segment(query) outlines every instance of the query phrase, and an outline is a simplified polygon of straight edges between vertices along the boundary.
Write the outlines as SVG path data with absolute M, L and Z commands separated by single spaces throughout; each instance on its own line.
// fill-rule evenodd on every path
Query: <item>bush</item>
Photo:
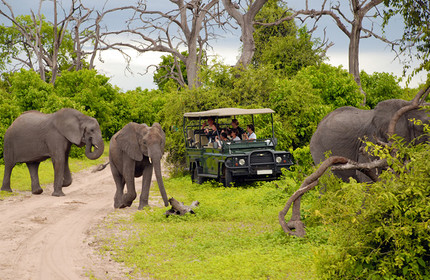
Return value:
M 333 106 L 333 110 L 339 107 L 348 106 L 359 107 L 362 102 L 363 98 L 358 86 L 351 75 L 344 69 L 340 67 L 336 67 L 323 63 L 318 66 L 310 66 L 302 69 L 294 79 L 307 80 L 312 86 L 312 88 L 319 91 L 319 95 L 322 99 L 324 104 Z
M 16 99 L 16 101 L 22 112 L 32 110 L 41 110 L 49 96 L 53 94 L 54 87 L 52 85 L 41 80 L 39 75 L 35 72 L 31 70 L 26 70 L 22 69 L 21 71 L 16 73 L 10 77 L 11 86 L 10 91 L 11 95 Z
M 319 268 L 321 276 L 325 278 L 360 279 L 428 279 L 430 275 L 428 268 L 430 264 L 430 234 L 429 230 L 430 212 L 429 198 L 430 194 L 430 166 L 428 162 L 430 151 L 428 144 L 421 144 L 417 146 L 407 146 L 403 142 L 397 141 L 394 148 L 398 151 L 396 157 L 392 157 L 388 149 L 377 149 L 380 155 L 387 158 L 394 173 L 390 171 L 382 173 L 380 181 L 371 185 L 354 183 L 350 184 L 340 183 L 334 184 L 335 188 L 328 188 L 322 199 L 314 205 L 313 216 L 329 226 L 332 233 L 330 241 L 338 249 L 334 252 L 320 252 Z
M 398 83 L 402 80 L 391 74 L 387 73 L 378 73 L 376 72 L 370 75 L 365 72 L 363 70 L 360 74 L 361 82 L 363 90 L 366 92 L 366 105 L 372 109 L 380 102 L 389 99 L 395 99 L 402 98 L 403 94 L 403 91 Z

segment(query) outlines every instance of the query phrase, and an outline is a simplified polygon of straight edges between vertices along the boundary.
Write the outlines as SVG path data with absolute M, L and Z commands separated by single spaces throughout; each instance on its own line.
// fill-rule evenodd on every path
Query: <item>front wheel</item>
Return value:
M 230 171 L 226 168 L 225 167 L 224 174 L 225 172 L 224 176 L 225 174 L 224 185 L 226 187 L 232 187 L 233 180 L 231 171 Z

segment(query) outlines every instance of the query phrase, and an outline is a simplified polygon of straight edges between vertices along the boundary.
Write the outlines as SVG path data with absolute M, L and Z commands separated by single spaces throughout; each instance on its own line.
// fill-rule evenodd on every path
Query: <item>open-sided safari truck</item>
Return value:
M 206 111 L 184 113 L 184 134 L 186 149 L 186 159 L 191 175 L 193 181 L 200 184 L 206 179 L 214 179 L 222 183 L 226 186 L 231 186 L 233 182 L 270 180 L 277 179 L 282 173 L 281 169 L 290 167 L 293 163 L 293 158 L 290 152 L 275 150 L 277 141 L 274 134 L 273 117 L 274 110 L 270 109 L 252 109 L 223 108 Z M 256 140 L 225 141 L 221 140 L 220 131 L 224 128 L 231 128 L 232 119 L 240 119 L 240 123 L 244 123 L 243 128 L 248 124 L 254 125 L 255 115 L 261 115 L 258 124 L 264 128 L 256 127 L 255 132 L 258 135 Z M 214 120 L 218 128 L 213 134 L 209 133 L 212 137 L 208 136 L 208 133 L 201 127 L 210 118 Z M 261 139 L 259 133 L 264 131 L 266 136 Z M 214 136 L 218 141 L 214 141 Z

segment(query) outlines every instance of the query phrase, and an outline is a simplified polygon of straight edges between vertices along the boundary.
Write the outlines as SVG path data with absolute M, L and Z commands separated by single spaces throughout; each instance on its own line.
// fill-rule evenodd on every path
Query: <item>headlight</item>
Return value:
M 244 159 L 240 159 L 239 161 L 239 165 L 243 166 L 244 164 L 245 166 L 245 160 Z
M 276 161 L 279 165 L 282 161 L 282 158 L 279 156 L 276 157 Z

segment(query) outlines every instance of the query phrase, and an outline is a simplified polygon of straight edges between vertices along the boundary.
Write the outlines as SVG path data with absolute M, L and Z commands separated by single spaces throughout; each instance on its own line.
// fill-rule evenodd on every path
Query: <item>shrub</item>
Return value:
M 402 98 L 403 94 L 403 91 L 398 83 L 402 80 L 391 74 L 387 73 L 378 73 L 376 72 L 370 75 L 363 71 L 360 74 L 361 82 L 363 90 L 366 92 L 366 105 L 371 108 L 373 108 L 380 102 L 389 99 L 393 99 Z
M 430 275 L 428 268 L 430 264 L 430 234 L 429 230 L 430 212 L 429 200 L 430 194 L 430 167 L 427 162 L 430 152 L 427 144 L 421 144 L 417 146 L 408 146 L 397 140 L 395 147 L 398 156 L 392 157 L 389 149 L 377 149 L 379 155 L 387 158 L 393 172 L 389 171 L 382 173 L 379 182 L 371 185 L 354 183 L 350 184 L 338 183 L 336 188 L 328 188 L 321 200 L 314 205 L 313 215 L 330 227 L 331 235 L 330 242 L 339 248 L 334 252 L 326 253 L 320 252 L 319 266 L 321 277 L 328 278 L 357 279 L 428 279 Z

